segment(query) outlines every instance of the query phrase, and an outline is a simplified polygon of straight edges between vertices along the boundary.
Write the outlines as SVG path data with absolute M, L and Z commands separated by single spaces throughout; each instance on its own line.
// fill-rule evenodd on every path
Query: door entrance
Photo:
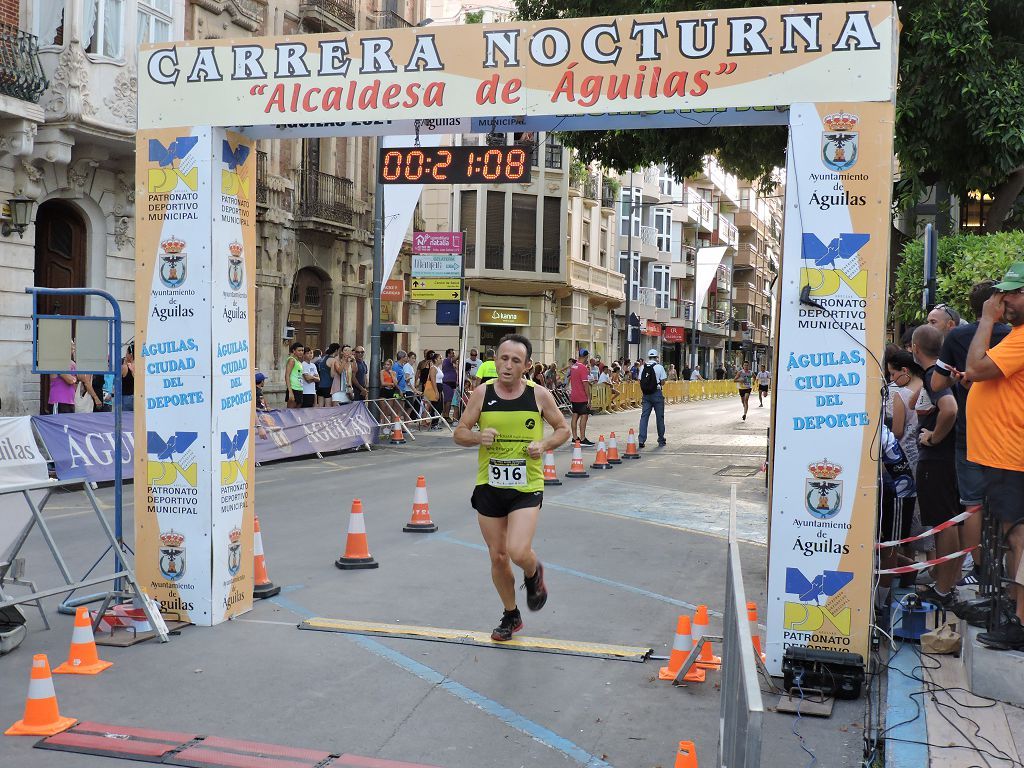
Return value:
M 315 270 L 307 267 L 298 270 L 292 288 L 288 324 L 296 329 L 294 340 L 309 348 L 322 349 L 329 343 L 325 322 L 324 300 L 326 295 L 324 278 Z
M 40 204 L 36 219 L 34 285 L 38 287 L 59 288 L 85 288 L 86 274 L 86 229 L 84 219 L 75 207 L 64 201 L 54 200 Z M 40 295 L 37 300 L 40 314 L 71 315 L 84 315 L 84 296 L 56 296 Z M 42 376 L 40 383 L 40 413 L 47 413 L 50 376 Z
M 508 326 L 483 325 L 480 329 L 480 333 L 481 355 L 486 348 L 497 350 L 496 349 L 501 338 L 510 333 L 516 333 L 520 330 L 518 327 Z

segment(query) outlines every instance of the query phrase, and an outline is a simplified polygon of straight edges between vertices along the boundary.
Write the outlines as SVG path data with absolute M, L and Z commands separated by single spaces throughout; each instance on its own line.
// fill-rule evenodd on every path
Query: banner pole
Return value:
M 368 372 L 369 384 L 369 399 L 376 400 L 379 396 L 379 391 L 381 356 L 381 289 L 383 278 L 383 245 L 384 215 L 383 186 L 378 180 L 374 186 L 373 243 L 373 269 L 371 295 L 371 344 L 370 367 Z

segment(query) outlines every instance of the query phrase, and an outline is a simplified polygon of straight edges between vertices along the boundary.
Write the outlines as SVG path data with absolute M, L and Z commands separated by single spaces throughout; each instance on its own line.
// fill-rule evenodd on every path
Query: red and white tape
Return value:
M 918 562 L 910 565 L 875 571 L 877 575 L 893 575 L 921 571 L 932 566 L 953 560 L 966 555 L 973 550 L 978 548 L 978 545 L 932 560 L 922 562 Z
M 964 512 L 928 530 L 914 536 L 898 540 L 882 542 L 876 543 L 876 549 L 881 549 L 900 545 L 924 539 L 966 520 L 974 514 L 981 510 L 981 507 L 972 507 Z

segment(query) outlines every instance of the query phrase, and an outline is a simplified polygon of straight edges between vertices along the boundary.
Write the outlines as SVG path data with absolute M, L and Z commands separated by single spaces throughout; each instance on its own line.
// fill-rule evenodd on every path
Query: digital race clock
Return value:
M 482 147 L 478 146 L 451 146 L 447 147 L 424 147 L 380 148 L 378 162 L 378 181 L 383 184 L 470 184 L 493 183 L 525 183 L 531 180 L 531 157 L 527 150 L 521 146 Z

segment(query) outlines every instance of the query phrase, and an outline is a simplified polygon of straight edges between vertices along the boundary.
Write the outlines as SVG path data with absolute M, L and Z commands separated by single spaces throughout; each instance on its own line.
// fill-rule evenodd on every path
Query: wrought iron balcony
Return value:
M 268 152 L 257 150 L 256 157 L 256 200 L 257 204 L 266 205 L 268 200 L 267 176 Z
M 396 12 L 392 10 L 387 10 L 371 15 L 376 29 L 385 29 L 410 28 L 414 26 L 412 23 L 401 16 Z
M 298 213 L 299 218 L 312 218 L 330 222 L 335 222 L 352 226 L 354 219 L 354 200 L 352 180 L 326 173 L 303 168 L 297 171 L 296 180 L 296 187 L 299 196 Z
M 48 85 L 38 55 L 38 38 L 12 25 L 0 24 L 0 94 L 37 104 Z
M 300 0 L 299 9 L 299 14 L 305 26 L 313 28 L 317 31 L 336 31 L 342 29 L 355 29 L 355 0 Z

